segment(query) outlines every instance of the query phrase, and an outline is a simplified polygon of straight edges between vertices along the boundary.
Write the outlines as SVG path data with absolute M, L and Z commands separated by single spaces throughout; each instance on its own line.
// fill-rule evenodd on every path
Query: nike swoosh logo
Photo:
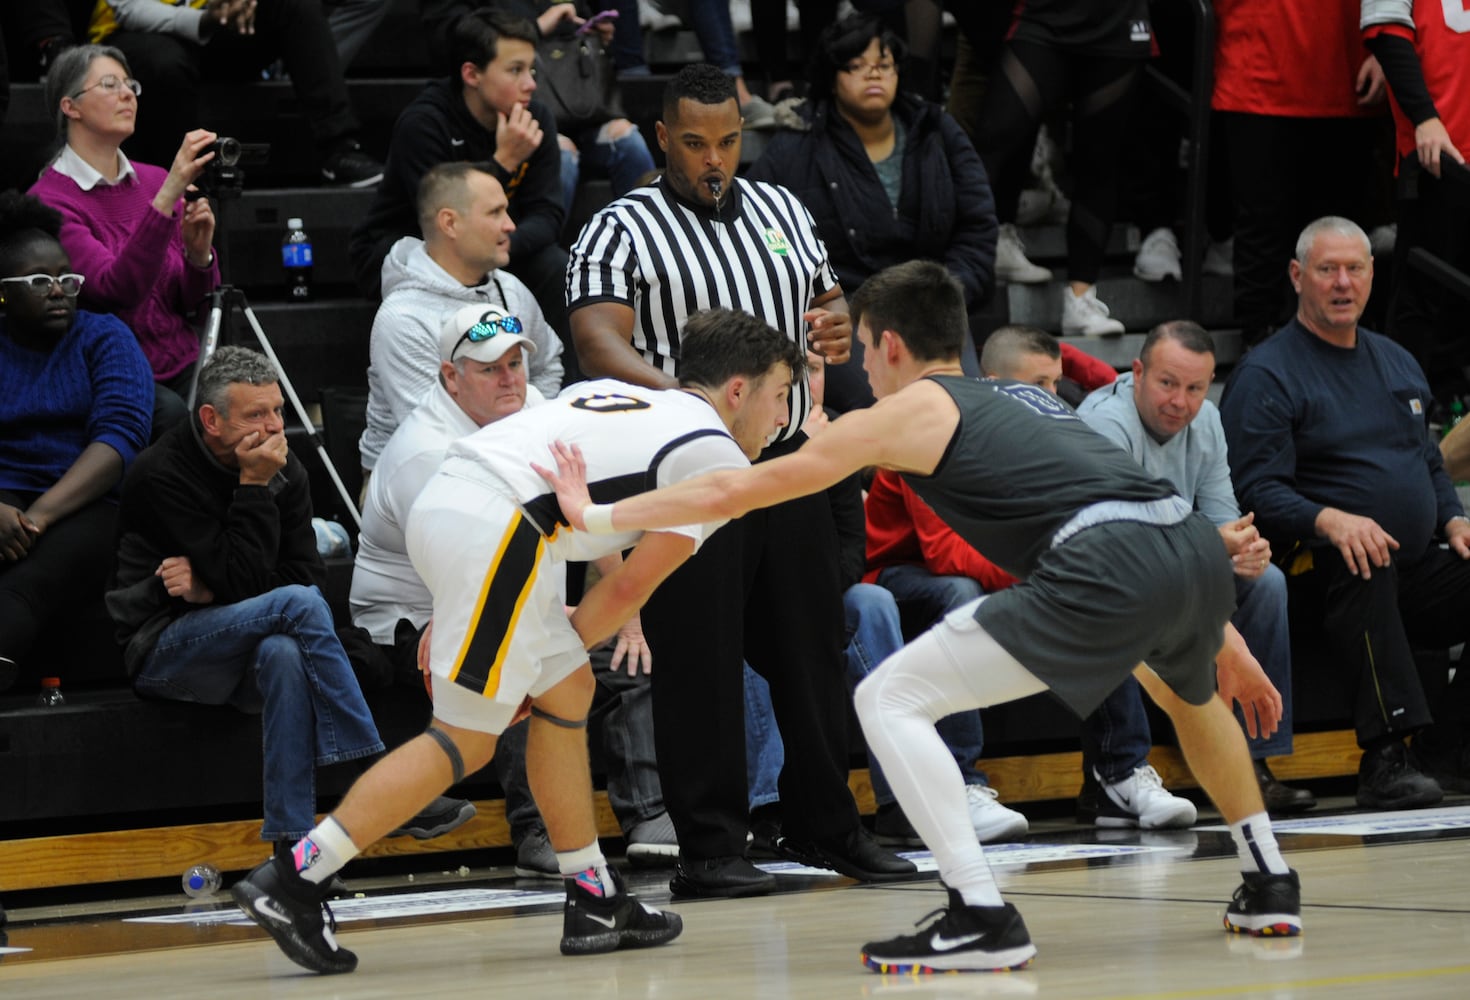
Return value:
M 946 938 L 936 932 L 931 938 L 930 945 L 933 950 L 941 952 L 950 951 L 979 940 L 983 937 L 983 933 L 970 934 L 955 938 Z
M 466 140 L 462 139 L 456 139 L 450 138 L 450 145 L 453 147 L 459 147 L 464 145 Z
M 610 929 L 616 928 L 616 918 L 603 917 L 584 911 L 584 915 L 595 922 Z
M 289 925 L 291 921 L 290 917 L 273 901 L 266 897 L 255 899 L 253 906 L 256 912 L 274 922 Z

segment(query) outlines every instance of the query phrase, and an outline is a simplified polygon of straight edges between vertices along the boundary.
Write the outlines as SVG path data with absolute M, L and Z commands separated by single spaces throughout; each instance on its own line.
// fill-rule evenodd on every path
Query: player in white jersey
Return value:
M 529 710 L 527 765 L 530 784 L 556 853 L 567 893 L 561 949 L 564 954 L 588 954 L 664 943 L 681 933 L 680 916 L 648 908 L 630 897 L 598 847 L 585 733 L 594 682 L 585 650 L 608 638 L 723 520 L 661 531 L 593 535 L 572 530 L 530 462 L 545 459 L 552 440 L 576 441 L 598 458 L 589 469 L 592 493 L 609 501 L 716 469 L 746 466 L 788 419 L 788 394 L 805 361 L 798 346 L 745 312 L 714 310 L 693 315 L 685 326 L 679 389 L 655 390 L 609 380 L 574 385 L 556 400 L 505 419 L 456 442 L 410 513 L 407 540 L 410 557 L 434 598 L 432 631 L 419 658 L 431 674 L 434 718 L 428 730 L 379 762 L 355 783 L 338 808 L 285 855 L 262 864 L 232 889 L 235 900 L 300 965 L 324 974 L 353 971 L 357 956 L 337 946 L 323 888 L 331 874 L 446 788 L 490 761 L 499 733 Z M 632 546 L 621 567 L 592 585 L 569 618 L 564 607 L 564 562 L 593 558 Z

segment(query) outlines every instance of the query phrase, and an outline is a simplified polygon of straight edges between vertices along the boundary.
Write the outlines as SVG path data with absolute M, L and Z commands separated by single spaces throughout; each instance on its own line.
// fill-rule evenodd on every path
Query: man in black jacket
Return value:
M 119 515 L 120 544 L 116 582 L 106 601 L 124 647 L 124 662 L 138 692 L 149 697 L 206 704 L 227 704 L 262 717 L 264 817 L 262 838 L 288 847 L 315 825 L 315 767 L 377 755 L 384 749 L 319 587 L 326 577 L 315 543 L 307 470 L 287 448 L 277 371 L 264 356 L 242 348 L 223 347 L 200 369 L 197 411 L 138 456 L 125 480 Z M 472 804 L 439 799 L 400 831 L 422 837 L 444 832 L 474 815 Z
M 536 30 L 532 23 L 489 8 L 467 14 L 456 23 L 449 40 L 453 70 L 447 79 L 432 81 L 396 122 L 384 177 L 371 210 L 353 231 L 350 250 L 358 286 L 373 299 L 380 295 L 380 268 L 390 246 L 402 236 L 418 236 L 422 230 L 415 210 L 419 181 L 431 166 L 452 161 L 483 162 L 507 192 L 510 214 L 517 227 L 511 238 L 511 261 L 507 269 L 532 289 L 548 321 L 568 347 L 563 357 L 568 382 L 576 380 L 565 310 L 566 253 L 557 243 L 565 220 L 555 117 L 542 103 L 533 100 Z

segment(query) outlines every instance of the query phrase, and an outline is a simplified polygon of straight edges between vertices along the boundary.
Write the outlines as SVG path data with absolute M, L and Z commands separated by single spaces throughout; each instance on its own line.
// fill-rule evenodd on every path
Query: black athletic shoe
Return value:
M 1440 803 L 1444 792 L 1435 780 L 1420 772 L 1411 758 L 1407 748 L 1402 742 L 1390 741 L 1384 745 L 1365 751 L 1360 761 L 1358 789 L 1356 795 L 1357 804 L 1365 808 L 1392 810 L 1426 807 Z
M 676 863 L 675 872 L 669 883 L 670 892 L 677 897 L 712 898 L 733 898 L 768 894 L 776 889 L 776 878 L 741 856 L 724 856 L 706 859 L 692 859 L 681 855 Z
M 273 856 L 232 887 L 231 895 L 248 917 L 271 934 L 280 948 L 292 961 L 312 971 L 324 974 L 346 973 L 355 970 L 358 960 L 354 953 L 340 947 L 334 937 L 336 922 L 325 900 L 322 887 L 303 879 L 292 867 L 290 862 Z
M 391 837 L 408 835 L 420 840 L 432 839 L 454 830 L 474 817 L 477 811 L 473 803 L 467 800 L 438 796 L 415 816 L 387 835 Z
M 1470 747 L 1462 740 L 1453 738 L 1449 740 L 1439 737 L 1436 729 L 1415 737 L 1410 751 L 1411 759 L 1419 771 L 1436 782 L 1444 792 L 1470 793 Z
M 1224 926 L 1228 931 L 1255 936 L 1295 936 L 1302 932 L 1299 877 L 1294 869 L 1283 875 L 1253 872 L 1243 874 L 1243 883 L 1236 891 L 1224 917 Z
M 810 867 L 825 868 L 864 882 L 882 882 L 903 880 L 916 875 L 917 869 L 914 863 L 878 845 L 864 828 L 857 827 L 844 837 L 813 841 L 802 841 L 783 836 L 776 846 L 785 857 Z
M 617 892 L 611 898 L 597 895 L 572 878 L 563 880 L 567 895 L 564 911 L 564 928 L 560 948 L 563 955 L 584 955 L 610 952 L 618 949 L 652 947 L 673 940 L 682 932 L 682 919 L 678 914 L 654 909 L 640 902 L 628 893 L 622 880 L 615 870 L 609 869 Z
M 862 951 L 862 963 L 872 971 L 888 974 L 922 974 L 953 971 L 995 971 L 1019 968 L 1028 964 L 1036 952 L 1020 914 L 1012 904 L 995 907 L 968 906 L 957 891 L 949 889 L 949 907 L 936 911 L 940 917 L 916 934 L 865 944 Z

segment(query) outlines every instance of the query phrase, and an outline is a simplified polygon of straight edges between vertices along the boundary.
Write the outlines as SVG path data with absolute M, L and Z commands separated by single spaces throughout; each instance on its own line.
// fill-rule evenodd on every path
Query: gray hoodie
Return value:
M 483 303 L 497 305 L 520 319 L 537 350 L 527 356 L 528 382 L 549 399 L 559 394 L 563 374 L 561 341 L 547 322 L 531 291 L 518 279 L 505 270 L 492 271 L 481 284 L 466 288 L 429 257 L 421 239 L 405 236 L 393 245 L 382 266 L 383 301 L 375 317 L 371 333 L 367 422 L 359 444 L 363 468 L 371 470 L 393 431 L 422 400 L 437 380 L 440 363 L 438 336 L 442 319 L 463 305 Z

